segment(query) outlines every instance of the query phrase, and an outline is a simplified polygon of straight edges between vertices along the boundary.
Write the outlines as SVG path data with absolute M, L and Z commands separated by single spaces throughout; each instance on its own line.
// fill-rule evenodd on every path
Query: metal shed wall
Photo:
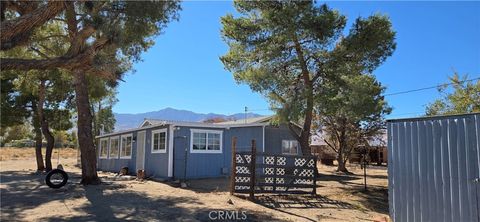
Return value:
M 480 178 L 480 113 L 475 114 L 396 120 L 388 120 L 388 144 L 389 212 L 393 221 L 480 221 L 479 215 L 480 209 L 480 186 L 477 179 Z

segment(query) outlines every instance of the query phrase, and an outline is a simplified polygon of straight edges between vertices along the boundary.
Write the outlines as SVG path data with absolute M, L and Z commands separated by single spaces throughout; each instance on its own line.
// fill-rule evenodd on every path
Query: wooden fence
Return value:
M 238 193 L 243 193 L 248 194 L 252 200 L 255 194 L 260 193 L 293 194 L 316 194 L 317 164 L 316 157 L 309 156 L 284 155 L 261 153 L 257 153 L 256 150 L 255 140 L 252 140 L 252 147 L 251 151 L 244 151 L 240 152 L 236 151 L 236 138 L 233 138 L 232 145 L 232 170 L 230 180 L 230 190 L 231 194 Z

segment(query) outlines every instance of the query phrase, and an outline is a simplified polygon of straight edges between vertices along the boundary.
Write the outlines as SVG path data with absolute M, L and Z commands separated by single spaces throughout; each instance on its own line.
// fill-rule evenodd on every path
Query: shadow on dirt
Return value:
M 38 207 L 39 205 L 54 201 L 61 201 L 67 198 L 71 198 L 72 193 L 81 193 L 82 191 L 81 186 L 78 184 L 79 180 L 75 181 L 79 175 L 69 173 L 69 181 L 66 186 L 59 189 L 50 189 L 45 183 L 45 174 L 38 174 L 33 172 L 23 171 L 3 171 L 0 175 L 0 179 L 2 186 L 1 190 L 2 206 L 2 211 L 1 218 L 4 219 L 11 218 L 20 219 L 25 216 L 23 212 Z
M 306 208 L 315 209 L 328 209 L 326 208 L 335 209 L 354 209 L 354 206 L 348 203 L 334 200 L 318 195 L 312 196 L 314 195 L 259 195 L 261 196 L 256 196 L 255 201 L 256 203 L 268 208 L 285 213 L 299 217 L 303 218 L 310 221 L 317 221 L 318 218 L 316 219 L 309 218 L 303 215 L 296 214 L 288 210 L 291 209 L 308 209 Z
M 351 194 L 359 197 L 359 202 L 366 208 L 372 211 L 377 212 L 384 214 L 389 214 L 388 201 L 388 189 L 385 188 L 369 187 L 366 192 L 363 188 L 354 188 L 345 189 L 346 192 L 350 192 Z
M 195 197 L 185 196 L 169 196 L 151 197 L 142 192 L 130 190 L 127 182 L 104 182 L 100 185 L 90 186 L 79 185 L 80 175 L 69 173 L 70 180 L 67 185 L 59 189 L 52 189 L 45 185 L 44 180 L 45 176 L 23 171 L 5 171 L 0 174 L 1 178 L 2 210 L 0 221 L 15 220 L 25 220 L 27 216 L 31 216 L 31 210 L 46 204 L 51 204 L 57 208 L 62 207 L 61 212 L 69 212 L 59 216 L 37 218 L 43 221 L 64 221 L 68 220 L 79 221 L 120 221 L 124 220 L 147 221 L 156 221 L 160 220 L 169 221 L 185 220 L 190 221 L 201 221 L 210 220 L 209 215 L 212 211 L 219 212 L 224 210 L 211 208 L 198 201 Z M 248 221 L 271 221 L 273 216 L 265 212 L 256 212 L 250 214 L 247 211 Z M 211 215 L 218 217 L 218 213 L 214 213 Z M 78 203 L 71 206 L 72 201 Z M 243 209 L 234 209 L 239 212 Z M 61 209 L 50 209 L 56 211 Z

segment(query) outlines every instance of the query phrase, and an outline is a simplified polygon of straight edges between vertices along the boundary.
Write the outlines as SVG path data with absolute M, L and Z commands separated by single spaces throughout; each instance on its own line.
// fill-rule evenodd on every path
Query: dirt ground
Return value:
M 4 147 L 0 147 L 0 161 L 9 160 L 20 160 L 31 159 L 33 154 L 34 156 L 35 154 L 35 149 L 31 147 L 27 148 Z M 77 154 L 77 149 L 71 148 L 54 148 L 52 152 L 52 163 L 56 163 L 58 159 L 58 157 L 63 158 L 76 158 Z M 45 154 L 45 149 L 42 149 L 42 153 L 44 157 Z
M 105 183 L 97 186 L 80 186 L 80 169 L 75 166 L 76 158 L 60 158 L 60 162 L 69 174 L 69 183 L 64 187 L 56 190 L 48 188 L 44 181 L 45 175 L 35 173 L 35 159 L 1 160 L 0 167 L 1 221 L 61 221 L 65 220 L 86 221 L 113 221 L 124 220 L 147 221 L 208 221 L 214 219 L 220 219 L 220 215 L 233 214 L 236 219 L 251 221 L 384 221 L 388 214 L 387 175 L 385 167 L 369 167 L 367 173 L 368 192 L 363 191 L 363 177 L 354 175 L 336 175 L 333 167 L 321 166 L 319 169 L 321 173 L 317 191 L 319 195 L 315 197 L 307 196 L 276 196 L 270 195 L 258 196 L 255 203 L 239 197 L 229 196 L 227 179 L 189 180 L 187 188 L 181 188 L 174 183 L 147 181 L 114 181 L 111 173 L 99 173 Z M 350 166 L 350 170 L 355 174 L 363 172 L 359 167 Z

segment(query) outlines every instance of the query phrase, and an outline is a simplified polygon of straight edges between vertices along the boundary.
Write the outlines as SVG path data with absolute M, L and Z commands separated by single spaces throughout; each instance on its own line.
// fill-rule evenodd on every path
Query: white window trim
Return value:
M 222 153 L 223 151 L 223 131 L 219 130 L 211 130 L 195 129 L 191 129 L 190 142 L 190 153 L 204 153 L 215 154 Z M 193 147 L 193 133 L 215 133 L 220 134 L 220 149 L 218 150 L 194 150 Z M 207 135 L 206 145 L 208 146 L 208 137 Z
M 119 153 L 120 159 L 130 159 L 132 158 L 133 148 L 133 134 L 123 134 L 125 135 L 121 135 L 120 142 L 121 146 L 120 144 L 120 151 Z M 123 138 L 127 138 L 125 137 L 130 137 L 132 138 L 131 143 L 131 149 L 130 156 L 122 156 L 122 152 L 124 147 L 123 144 Z
M 167 130 L 166 128 L 164 129 L 153 130 L 151 134 L 151 153 L 166 153 L 167 151 Z M 165 133 L 165 145 L 164 149 L 156 150 L 154 150 L 154 134 L 156 134 L 157 133 Z
M 120 146 L 121 140 L 119 136 L 113 136 L 115 137 L 110 137 L 109 140 L 109 146 L 108 159 L 118 159 L 120 154 Z M 113 157 L 111 156 L 110 155 L 111 152 L 110 152 L 112 141 L 113 140 L 118 140 L 118 147 L 119 145 L 117 155 Z
M 108 138 L 103 138 L 101 139 L 100 140 L 100 144 L 99 142 L 100 147 L 99 154 L 99 159 L 108 159 L 109 153 L 109 143 Z M 106 156 L 102 156 L 102 150 L 106 148 L 107 150 L 107 154 Z M 102 143 L 103 141 L 107 141 L 107 147 L 102 147 Z
M 296 152 L 295 154 L 289 153 L 291 152 L 287 153 L 284 153 L 283 150 L 283 146 L 282 149 L 282 155 L 298 155 L 299 151 L 299 147 L 300 145 L 298 141 L 296 140 L 282 140 L 282 147 L 283 145 L 283 141 L 288 141 L 290 143 L 291 141 L 295 141 L 297 143 L 297 147 Z

